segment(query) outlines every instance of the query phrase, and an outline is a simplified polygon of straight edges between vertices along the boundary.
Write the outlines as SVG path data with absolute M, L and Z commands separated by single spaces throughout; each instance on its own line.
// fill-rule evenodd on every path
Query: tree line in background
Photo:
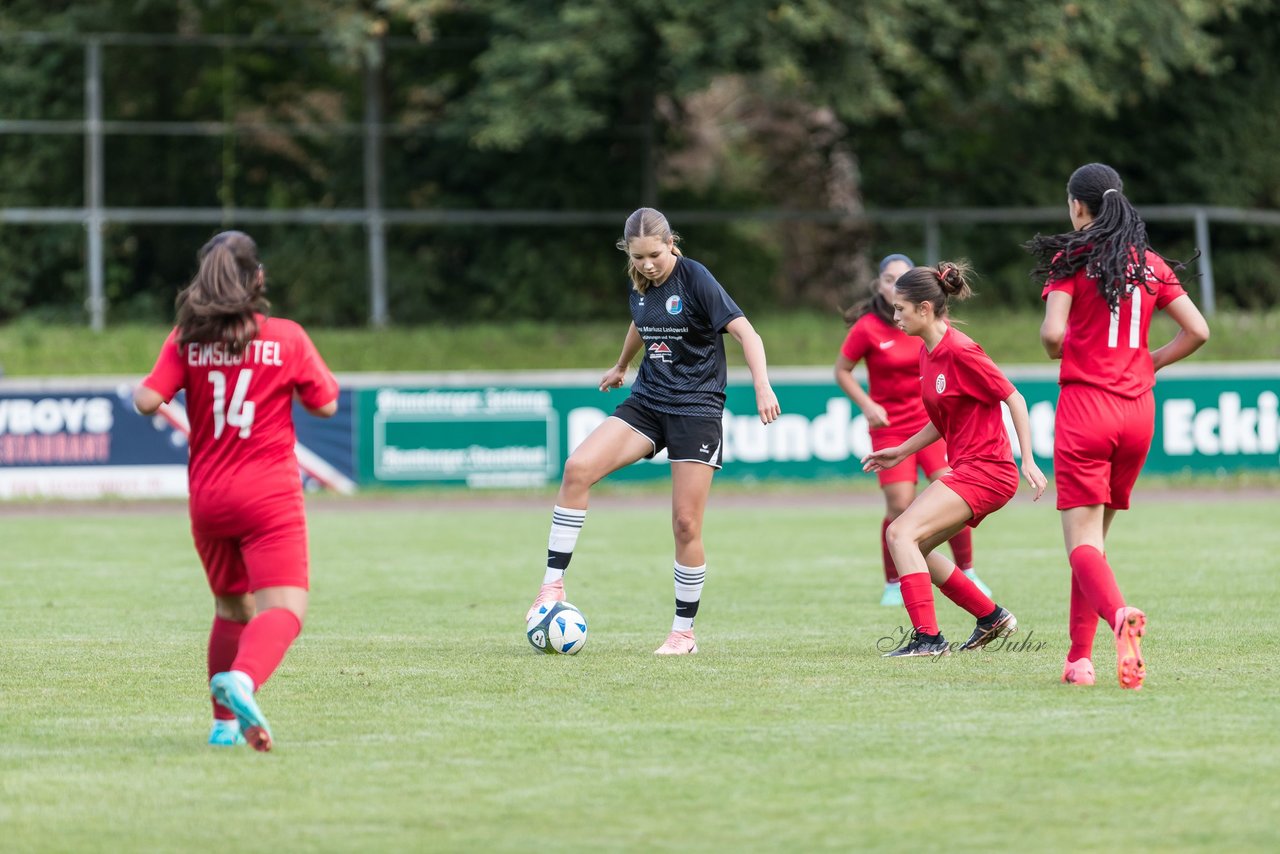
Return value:
M 364 103 L 362 68 L 372 63 L 390 129 L 383 142 L 386 207 L 628 211 L 645 203 L 667 210 L 816 210 L 855 215 L 869 208 L 1063 206 L 1062 219 L 1039 230 L 1066 230 L 1065 182 L 1074 167 L 1096 159 L 1117 167 L 1134 202 L 1280 208 L 1280 31 L 1276 0 L 1010 3 L 1006 0 L 308 0 L 9 0 L 0 10 L 0 34 L 125 32 L 299 37 L 255 47 L 108 45 L 103 49 L 104 112 L 107 120 L 210 121 L 271 125 L 359 123 Z M 389 304 L 396 323 L 502 319 L 573 320 L 618 315 L 624 289 L 618 223 L 598 226 L 393 226 L 388 233 Z M 359 134 L 260 132 L 219 136 L 113 135 L 106 137 L 106 204 L 111 207 L 361 207 L 364 190 Z M 723 224 L 680 223 L 688 254 L 705 262 L 749 309 L 845 306 L 862 296 L 873 258 L 893 250 L 924 256 L 920 228 L 741 219 Z M 367 314 L 365 237 L 361 227 L 252 227 L 270 269 L 271 297 L 281 313 L 316 324 L 364 324 Z M 0 227 L 0 318 L 82 319 L 85 286 L 83 229 L 77 225 Z M 205 226 L 113 226 L 107 232 L 107 291 L 112 321 L 168 319 L 175 294 L 193 272 L 195 250 L 215 230 Z M 80 119 L 84 114 L 84 52 L 78 44 L 0 38 L 0 119 Z M 0 206 L 81 206 L 84 196 L 84 139 L 77 135 L 0 134 Z M 1033 227 L 975 225 L 946 227 L 942 252 L 973 260 L 986 304 L 1039 305 L 1022 243 Z M 1212 243 L 1220 304 L 1254 307 L 1280 302 L 1280 229 L 1219 225 Z M 1171 258 L 1189 258 L 1195 249 L 1190 226 L 1151 224 L 1153 244 Z

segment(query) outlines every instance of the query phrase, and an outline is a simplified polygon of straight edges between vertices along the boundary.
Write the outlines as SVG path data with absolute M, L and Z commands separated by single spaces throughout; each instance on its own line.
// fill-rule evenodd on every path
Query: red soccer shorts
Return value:
M 1012 463 L 982 461 L 962 464 L 942 476 L 939 480 L 960 496 L 970 508 L 974 515 L 965 523 L 970 527 L 976 527 L 986 516 L 1007 504 L 1017 492 L 1019 481 L 1018 467 Z
M 211 592 L 218 596 L 241 595 L 269 587 L 288 586 L 309 589 L 309 571 L 306 524 L 301 494 L 250 507 L 231 501 L 226 502 L 193 500 L 191 508 L 192 531 L 196 549 L 204 566 Z
M 1102 504 L 1111 509 L 1122 510 L 1129 508 L 1132 489 L 1149 453 L 1154 433 L 1154 396 L 1150 391 L 1137 398 L 1125 398 L 1086 384 L 1070 383 L 1061 388 L 1055 419 L 1054 454 L 1054 479 L 1057 491 L 1057 508 L 1061 510 Z
M 927 477 L 948 467 L 945 440 L 939 439 L 916 453 L 908 456 L 903 461 L 891 468 L 879 471 L 877 475 L 881 487 L 891 483 L 904 482 L 918 483 L 917 468 L 924 473 Z M 899 445 L 917 432 L 904 433 L 890 428 L 882 428 L 870 432 L 872 446 L 873 450 L 881 450 Z

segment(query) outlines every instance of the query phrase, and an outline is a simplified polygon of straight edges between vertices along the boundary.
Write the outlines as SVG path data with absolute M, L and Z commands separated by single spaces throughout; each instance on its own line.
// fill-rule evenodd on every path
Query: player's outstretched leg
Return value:
M 1093 664 L 1089 658 L 1081 658 L 1076 660 L 1066 662 L 1061 679 L 1062 683 L 1086 686 L 1094 685 L 1096 678 Z
M 1137 690 L 1142 688 L 1145 677 L 1145 665 L 1140 646 L 1140 639 L 1145 633 L 1146 618 L 1144 613 L 1137 608 L 1126 606 L 1117 610 L 1115 621 L 1115 634 L 1117 650 L 1117 674 L 1121 688 Z
M 246 743 L 240 729 L 240 725 L 236 719 L 214 719 L 211 728 L 207 744 L 214 746 L 224 746 L 228 747 L 242 745 Z
M 969 638 L 960 646 L 960 650 L 970 651 L 980 649 L 995 639 L 1013 634 L 1017 628 L 1017 621 L 1014 615 L 1006 609 L 997 605 L 993 611 L 985 617 L 978 619 L 974 629 Z
M 556 579 L 555 581 L 544 583 L 528 611 L 525 618 L 526 623 L 531 619 L 541 606 L 557 602 L 565 601 L 565 596 L 563 579 Z
M 216 701 L 234 713 L 245 741 L 256 750 L 263 752 L 269 751 L 272 746 L 272 738 L 269 726 L 254 697 L 254 688 L 252 679 L 246 673 L 234 670 L 216 674 L 210 681 L 211 694 Z

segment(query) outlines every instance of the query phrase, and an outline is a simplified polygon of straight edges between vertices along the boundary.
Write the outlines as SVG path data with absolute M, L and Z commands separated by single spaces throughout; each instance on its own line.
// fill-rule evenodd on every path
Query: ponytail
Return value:
M 202 247 L 198 253 L 199 269 L 189 285 L 178 294 L 175 303 L 179 348 L 191 343 L 222 343 L 229 353 L 241 353 L 258 332 L 256 314 L 268 312 L 270 304 L 265 297 L 265 284 L 255 242 L 248 235 L 238 231 L 227 231 L 217 235 Z

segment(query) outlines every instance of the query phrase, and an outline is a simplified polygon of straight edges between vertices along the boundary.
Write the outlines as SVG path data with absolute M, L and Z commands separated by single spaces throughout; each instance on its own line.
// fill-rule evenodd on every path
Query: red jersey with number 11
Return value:
M 194 495 L 207 491 L 222 491 L 251 488 L 259 496 L 300 491 L 300 477 L 294 449 L 296 440 L 291 411 L 295 391 L 304 405 L 315 410 L 336 400 L 339 386 L 304 330 L 294 321 L 258 316 L 259 332 L 240 354 L 230 355 L 221 343 L 192 343 L 178 349 L 176 329 L 170 333 L 151 373 L 142 382 L 167 400 L 185 388 L 188 419 L 190 423 L 189 490 Z
M 1088 277 L 1083 269 L 1070 277 L 1049 281 L 1043 289 L 1042 298 L 1047 299 L 1050 292 L 1059 291 L 1069 294 L 1072 300 L 1068 316 L 1059 377 L 1060 386 L 1070 383 L 1088 384 L 1127 398 L 1139 397 L 1155 386 L 1154 368 L 1147 343 L 1152 314 L 1186 293 L 1173 272 L 1159 255 L 1149 250 L 1146 255 L 1145 276 L 1147 287 L 1131 287 L 1128 297 L 1119 301 L 1118 312 L 1113 314 L 1099 291 L 1097 279 Z

